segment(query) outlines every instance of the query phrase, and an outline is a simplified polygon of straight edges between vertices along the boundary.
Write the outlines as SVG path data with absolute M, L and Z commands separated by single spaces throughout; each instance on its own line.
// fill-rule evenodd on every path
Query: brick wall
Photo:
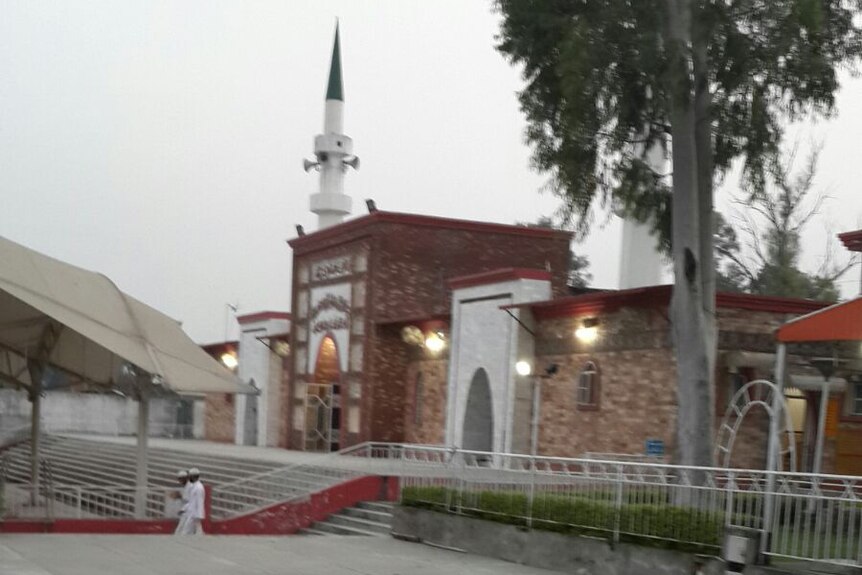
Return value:
M 517 235 L 484 233 L 467 230 L 429 228 L 413 229 L 403 224 L 391 224 L 381 228 L 375 237 L 373 258 L 375 271 L 371 281 L 373 297 L 371 304 L 375 320 L 380 321 L 448 314 L 451 307 L 451 293 L 446 284 L 447 279 L 503 268 L 517 268 L 550 269 L 552 273 L 552 287 L 555 296 L 564 295 L 567 272 L 569 237 L 561 234 L 550 237 L 526 237 Z
M 209 441 L 233 443 L 235 438 L 235 410 L 234 406 L 235 398 L 232 394 L 207 394 L 205 397 L 205 409 L 204 438 Z
M 644 454 L 646 439 L 664 440 L 666 453 L 671 457 L 675 446 L 676 388 L 676 364 L 666 308 L 629 307 L 598 315 L 600 336 L 593 344 L 586 344 L 574 338 L 574 332 L 585 317 L 575 316 L 542 320 L 538 327 L 537 368 L 555 362 L 559 369 L 555 377 L 543 381 L 539 453 L 561 456 L 577 456 L 589 451 L 630 454 Z M 721 347 L 734 350 L 773 351 L 772 331 L 788 319 L 786 314 L 727 308 L 719 308 L 718 313 Z M 733 450 L 731 466 L 764 468 L 769 422 L 765 409 L 754 406 L 742 421 Z M 597 410 L 585 410 L 577 406 L 577 378 L 586 361 L 594 361 L 600 372 L 600 399 Z M 727 368 L 719 363 L 716 375 L 716 402 L 715 423 L 717 431 L 725 412 L 732 386 Z M 748 379 L 769 378 L 769 373 L 752 372 Z M 827 446 L 827 462 L 834 449 Z
M 410 216 L 394 215 L 381 212 L 290 242 L 294 249 L 292 346 L 294 354 L 307 354 L 308 322 L 299 312 L 299 297 L 316 285 L 313 277 L 304 281 L 302 271 L 325 259 L 367 254 L 367 271 L 351 271 L 350 281 L 364 281 L 365 299 L 360 305 L 353 301 L 351 347 L 357 342 L 362 345 L 362 367 L 342 375 L 342 383 L 351 393 L 342 396 L 347 403 L 343 412 L 350 408 L 359 410 L 359 434 L 346 434 L 341 443 L 344 447 L 363 441 L 404 441 L 407 436 L 407 394 L 412 380 L 408 376 L 409 347 L 401 341 L 400 330 L 409 320 L 449 316 L 450 296 L 447 279 L 507 267 L 552 269 L 554 294 L 561 296 L 565 291 L 570 236 L 565 233 Z M 296 357 L 290 366 L 291 376 L 287 417 L 293 417 L 297 391 L 313 377 L 313 366 L 306 366 L 305 373 L 298 373 Z M 302 432 L 293 428 L 288 432 L 290 447 L 302 448 Z M 435 435 L 426 425 L 422 430 L 410 430 L 411 434 L 431 437 Z M 441 421 L 445 421 L 445 404 L 439 411 Z M 439 433 L 441 438 L 445 428 L 442 422 Z
M 662 439 L 669 454 L 675 442 L 676 395 L 674 382 L 675 366 L 670 350 L 666 348 L 624 351 L 613 351 L 550 356 L 543 356 L 542 361 L 558 364 L 558 373 L 542 382 L 541 421 L 539 435 L 538 452 L 545 455 L 575 457 L 591 452 L 630 454 L 644 453 L 646 439 Z M 598 367 L 599 398 L 596 410 L 579 407 L 577 403 L 578 377 L 583 367 L 589 360 Z
M 365 414 L 370 423 L 370 436 L 374 441 L 391 442 L 404 442 L 404 416 L 406 409 L 406 393 L 408 386 L 408 358 L 409 348 L 401 339 L 399 326 L 377 326 L 374 338 L 367 339 L 372 359 L 366 370 L 368 384 L 366 386 L 368 403 L 363 406 Z

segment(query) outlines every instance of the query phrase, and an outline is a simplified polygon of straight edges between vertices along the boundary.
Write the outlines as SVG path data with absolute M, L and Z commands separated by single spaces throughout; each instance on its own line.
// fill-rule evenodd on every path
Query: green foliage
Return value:
M 832 265 L 829 250 L 823 259 L 824 263 L 817 272 L 809 273 L 799 268 L 802 253 L 801 236 L 804 227 L 818 211 L 825 198 L 822 194 L 809 202 L 809 196 L 813 188 L 819 149 L 815 148 L 805 167 L 795 175 L 791 174 L 795 150 L 786 163 L 777 158 L 770 159 L 770 185 L 743 201 L 737 200 L 746 210 L 738 218 L 738 223 L 749 240 L 747 246 L 738 242 L 736 229 L 719 214 L 714 220 L 714 241 L 717 258 L 717 289 L 775 296 L 803 298 L 834 302 L 838 300 L 839 292 L 835 282 L 851 265 L 853 261 L 843 266 Z
M 667 245 L 670 219 L 669 174 L 654 173 L 645 160 L 646 149 L 662 145 L 671 130 L 670 95 L 672 81 L 664 40 L 667 2 L 660 0 L 591 0 L 583 3 L 566 0 L 496 0 L 496 6 L 502 17 L 497 49 L 513 63 L 522 67 L 525 86 L 518 96 L 527 120 L 526 138 L 533 148 L 533 166 L 549 175 L 548 187 L 563 200 L 562 217 L 586 233 L 596 200 L 603 206 L 613 206 L 644 221 L 650 217 Z M 713 136 L 712 165 L 704 166 L 718 177 L 726 172 L 735 158 L 743 158 L 743 177 L 752 191 L 759 192 L 767 185 L 770 158 L 778 152 L 783 135 L 782 121 L 811 113 L 826 115 L 832 112 L 840 67 L 854 64 L 862 52 L 862 35 L 854 17 L 860 11 L 860 0 L 692 0 L 692 39 L 706 45 L 710 103 L 700 121 L 709 123 Z
M 618 510 L 610 495 L 604 498 L 540 494 L 535 497 L 531 510 L 528 496 L 522 492 L 484 491 L 464 494 L 442 487 L 404 487 L 402 491 L 402 504 L 406 506 L 451 512 L 458 511 L 465 515 L 508 524 L 523 526 L 527 524 L 526 517 L 530 515 L 532 528 L 562 533 L 608 537 L 613 531 L 618 517 L 622 540 L 646 545 L 688 550 L 719 546 L 723 528 L 723 516 L 665 503 L 646 504 L 630 502 L 642 498 L 646 492 L 638 494 L 632 492 Z
M 586 288 L 594 277 L 588 272 L 589 264 L 588 256 L 578 255 L 570 248 L 569 253 L 569 257 L 567 285 L 578 288 Z M 558 229 L 552 218 L 545 216 L 541 216 L 534 225 L 520 222 L 517 225 L 528 227 L 533 227 L 549 229 Z

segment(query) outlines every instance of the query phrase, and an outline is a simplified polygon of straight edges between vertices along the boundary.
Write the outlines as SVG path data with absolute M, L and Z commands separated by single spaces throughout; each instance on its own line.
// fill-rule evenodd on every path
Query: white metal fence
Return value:
M 768 556 L 862 566 L 862 481 L 861 477 L 735 469 L 686 467 L 658 463 L 546 457 L 468 451 L 445 447 L 391 444 L 363 444 L 342 453 L 380 462 L 369 466 L 401 477 L 403 503 L 519 524 L 529 527 L 602 536 L 614 541 L 629 540 L 687 547 L 718 553 L 727 529 L 745 529 L 761 538 L 761 551 Z
M 179 509 L 177 505 L 178 491 L 173 488 L 147 487 L 142 494 L 138 488 L 131 486 L 79 485 L 54 485 L 44 482 L 38 493 L 34 493 L 32 484 L 3 482 L 0 485 L 0 516 L 4 519 L 50 520 L 57 519 L 156 519 L 175 518 Z M 143 515 L 136 513 L 136 500 L 139 495 L 145 497 L 146 506 Z

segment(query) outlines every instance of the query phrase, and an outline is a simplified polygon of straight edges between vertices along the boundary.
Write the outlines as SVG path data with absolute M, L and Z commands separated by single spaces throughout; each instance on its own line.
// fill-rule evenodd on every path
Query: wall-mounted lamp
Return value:
M 531 375 L 532 371 L 532 366 L 529 361 L 523 360 L 519 360 L 515 365 L 516 371 L 520 376 L 525 377 Z
M 229 352 L 225 352 L 220 356 L 220 360 L 228 369 L 233 370 L 237 367 L 238 363 L 237 356 L 233 353 Z
M 598 320 L 595 318 L 588 318 L 582 321 L 582 325 L 575 330 L 575 337 L 580 341 L 586 343 L 592 343 L 597 339 L 598 333 Z
M 445 337 L 443 333 L 439 331 L 431 331 L 426 337 L 424 343 L 425 347 L 431 352 L 436 354 L 443 350 L 446 344 L 445 341 Z
M 288 342 L 284 341 L 276 341 L 273 347 L 274 352 L 280 357 L 287 357 L 290 352 L 290 346 Z

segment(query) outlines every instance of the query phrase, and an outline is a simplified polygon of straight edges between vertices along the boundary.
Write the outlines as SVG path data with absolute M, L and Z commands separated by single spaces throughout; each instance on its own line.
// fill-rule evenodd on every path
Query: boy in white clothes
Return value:
M 205 490 L 200 478 L 200 471 L 196 468 L 189 469 L 189 499 L 187 508 L 187 512 L 189 519 L 187 534 L 202 535 L 203 532 L 201 524 L 205 516 Z
M 178 523 L 174 535 L 180 535 L 184 534 L 187 528 L 188 518 L 186 511 L 188 505 L 190 486 L 188 479 L 188 472 L 184 470 L 178 472 L 177 478 L 180 488 L 179 492 L 172 494 L 172 497 L 181 499 L 181 505 Z

